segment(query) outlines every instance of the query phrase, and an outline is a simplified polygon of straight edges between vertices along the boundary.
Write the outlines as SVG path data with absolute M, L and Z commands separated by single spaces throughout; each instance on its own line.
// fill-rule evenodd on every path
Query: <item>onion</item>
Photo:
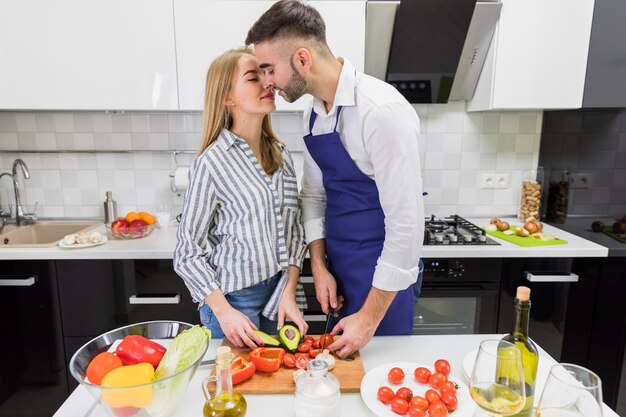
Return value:
M 515 232 L 516 235 L 522 237 L 528 237 L 530 233 L 529 232 L 528 230 L 523 227 L 519 227 L 521 228 L 517 228 L 517 229 Z
M 493 218 L 490 220 L 490 224 L 496 224 L 500 222 L 501 220 L 498 218 Z
M 593 232 L 600 232 L 604 230 L 605 224 L 601 221 L 597 220 L 599 221 L 594 221 L 591 226 Z
M 498 230 L 500 231 L 504 231 L 509 229 L 510 227 L 509 223 L 508 223 L 504 221 L 501 221 L 496 224 Z
M 613 224 L 613 229 L 615 232 L 616 233 L 621 234 L 626 233 L 626 222 L 618 221 Z
M 497 231 L 497 225 L 495 224 L 490 224 L 488 225 L 487 225 L 483 228 L 488 232 L 493 232 Z
M 530 234 L 535 233 L 539 230 L 535 222 L 526 222 L 523 227 L 523 229 L 527 230 Z

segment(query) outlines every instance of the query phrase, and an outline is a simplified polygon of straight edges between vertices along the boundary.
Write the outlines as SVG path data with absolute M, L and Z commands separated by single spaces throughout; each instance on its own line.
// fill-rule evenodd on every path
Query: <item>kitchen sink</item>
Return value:
M 102 222 L 96 221 L 41 221 L 34 224 L 18 227 L 14 225 L 6 225 L 0 237 L 0 248 L 33 248 L 50 247 L 55 246 L 60 239 L 69 234 L 85 232 L 96 228 L 102 224 Z

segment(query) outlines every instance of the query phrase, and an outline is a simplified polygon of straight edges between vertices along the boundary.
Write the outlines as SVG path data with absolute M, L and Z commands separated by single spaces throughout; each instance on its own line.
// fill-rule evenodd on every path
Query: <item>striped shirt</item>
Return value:
M 285 163 L 271 177 L 267 175 L 248 144 L 228 130 L 224 130 L 218 139 L 205 150 L 192 164 L 174 254 L 174 269 L 184 281 L 195 301 L 202 305 L 205 297 L 220 288 L 225 295 L 257 284 L 283 271 L 276 290 L 263 311 L 263 315 L 272 320 L 277 316 L 279 302 L 287 282 L 289 265 L 301 266 L 306 249 L 296 177 L 291 157 L 288 150 L 278 144 Z M 300 308 L 306 308 L 306 301 L 302 287 L 299 283 L 295 297 Z

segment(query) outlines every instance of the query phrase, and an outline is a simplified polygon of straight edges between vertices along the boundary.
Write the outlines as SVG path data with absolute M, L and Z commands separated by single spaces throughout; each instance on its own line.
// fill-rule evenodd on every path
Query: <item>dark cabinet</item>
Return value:
M 589 50 L 583 101 L 583 108 L 621 108 L 626 107 L 626 26 L 626 2 L 622 0 L 603 0 L 595 2 Z

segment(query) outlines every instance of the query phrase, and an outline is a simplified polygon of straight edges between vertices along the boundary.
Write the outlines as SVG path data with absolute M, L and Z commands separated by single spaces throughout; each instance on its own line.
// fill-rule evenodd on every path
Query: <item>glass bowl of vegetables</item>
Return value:
M 175 321 L 152 321 L 129 325 L 110 331 L 95 338 L 80 348 L 71 359 L 69 368 L 72 375 L 99 403 L 112 417 L 171 417 L 179 404 L 208 347 L 211 332 L 202 326 Z

